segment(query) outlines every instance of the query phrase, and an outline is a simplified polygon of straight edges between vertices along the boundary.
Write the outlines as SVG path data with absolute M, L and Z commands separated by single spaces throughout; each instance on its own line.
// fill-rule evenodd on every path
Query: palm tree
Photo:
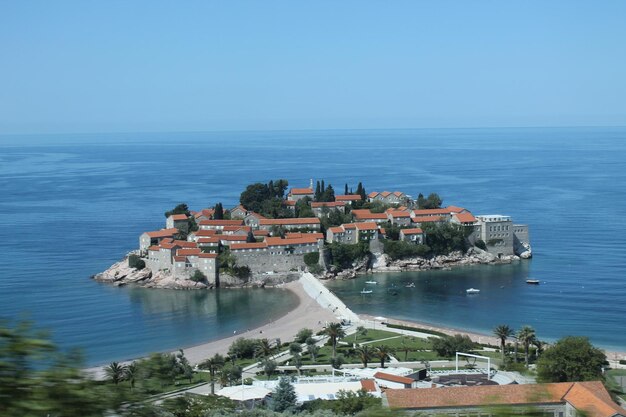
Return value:
M 364 336 L 367 334 L 368 330 L 363 326 L 358 326 L 354 335 L 354 343 L 357 344 L 357 338 L 360 336 Z
M 116 385 L 124 379 L 125 367 L 121 365 L 117 362 L 113 362 L 104 369 L 107 375 L 115 385 Z
M 529 363 L 529 346 L 536 338 L 535 330 L 530 326 L 523 326 L 518 333 L 517 337 L 524 346 L 525 356 L 525 365 L 528 369 Z
M 134 389 L 135 383 L 139 373 L 138 367 L 136 363 L 137 362 L 132 362 L 132 363 L 125 367 L 124 374 L 124 379 L 130 382 L 131 390 L 133 390 Z
M 266 358 L 270 356 L 273 350 L 269 341 L 267 338 L 264 338 L 259 340 L 257 345 L 255 349 L 255 356 L 257 357 L 261 357 Z
M 494 335 L 500 339 L 500 343 L 502 355 L 502 360 L 504 364 L 505 354 L 506 342 L 508 338 L 514 336 L 514 330 L 507 325 L 499 325 L 493 329 Z
M 392 351 L 390 347 L 385 345 L 381 345 L 376 347 L 374 353 L 376 357 L 380 360 L 381 368 L 384 368 L 385 362 L 386 360 L 390 358 L 390 353 L 394 352 Z
M 373 349 L 371 349 L 368 345 L 365 345 L 357 347 L 355 351 L 359 358 L 363 364 L 363 367 L 366 368 L 368 364 L 368 362 L 372 357 L 374 353 Z
M 211 394 L 214 394 L 215 380 L 215 376 L 216 372 L 224 366 L 226 361 L 224 357 L 219 354 L 215 354 L 214 356 L 206 360 L 199 364 L 199 368 L 209 370 L 211 383 Z
M 336 359 L 336 348 L 338 339 L 339 339 L 345 336 L 345 332 L 340 323 L 331 323 L 325 327 L 323 331 L 331 340 L 333 351 L 332 357 Z
M 545 344 L 545 343 L 540 340 L 536 338 L 531 342 L 536 348 L 535 359 L 538 359 L 539 355 L 543 352 Z

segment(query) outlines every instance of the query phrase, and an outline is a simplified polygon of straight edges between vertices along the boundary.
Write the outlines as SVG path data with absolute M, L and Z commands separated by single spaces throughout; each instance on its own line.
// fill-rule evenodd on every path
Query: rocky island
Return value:
M 499 215 L 474 215 L 466 208 L 451 205 L 443 207 L 441 198 L 435 192 L 426 197 L 421 194 L 415 199 L 400 191 L 367 192 L 360 182 L 354 192 L 346 183 L 343 195 L 336 195 L 332 185 L 318 181 L 314 189 L 312 180 L 307 188 L 291 188 L 287 194 L 288 181 L 282 179 L 265 184 L 259 183 L 249 185 L 240 197 L 240 204 L 228 211 L 220 204 L 193 212 L 184 203 L 165 213 L 165 228 L 142 233 L 139 239 L 139 248 L 103 272 L 92 276 L 96 280 L 120 285 L 133 284 L 150 288 L 203 289 L 218 287 L 272 285 L 296 279 L 305 269 L 323 279 L 350 278 L 366 272 L 403 271 L 452 268 L 459 265 L 509 263 L 532 257 L 528 226 L 513 223 L 511 217 Z

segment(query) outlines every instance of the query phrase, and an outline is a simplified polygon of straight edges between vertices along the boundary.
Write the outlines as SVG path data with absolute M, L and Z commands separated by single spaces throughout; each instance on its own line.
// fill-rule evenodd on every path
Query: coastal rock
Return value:
M 111 283 L 120 282 L 119 284 L 144 281 L 152 277 L 152 272 L 146 268 L 139 270 L 128 266 L 128 259 L 126 256 L 123 260 L 114 264 L 106 270 L 93 276 L 93 279 L 98 281 Z

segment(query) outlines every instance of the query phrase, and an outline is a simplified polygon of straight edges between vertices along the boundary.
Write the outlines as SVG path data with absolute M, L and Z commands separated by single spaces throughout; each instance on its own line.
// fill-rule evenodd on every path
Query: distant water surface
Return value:
M 353 187 L 361 180 L 368 191 L 401 190 L 410 194 L 438 192 L 446 203 L 467 207 L 477 214 L 505 214 L 530 226 L 534 260 L 510 266 L 477 267 L 412 274 L 384 274 L 377 278 L 386 283 L 415 281 L 417 287 L 396 297 L 377 293 L 364 300 L 359 294 L 363 281 L 333 283 L 333 289 L 355 310 L 489 332 L 496 324 L 532 325 L 543 339 L 554 339 L 566 334 L 584 334 L 603 347 L 626 350 L 626 234 L 626 128 L 552 129 L 467 129 L 131 134 L 0 136 L 0 318 L 29 317 L 48 330 L 63 347 L 82 346 L 90 364 L 137 356 L 152 351 L 187 346 L 230 335 L 276 317 L 293 307 L 295 299 L 282 290 L 228 290 L 197 292 L 114 288 L 88 279 L 137 246 L 140 232 L 164 227 L 164 211 L 183 201 L 195 209 L 222 202 L 227 206 L 235 205 L 245 184 L 283 177 L 294 186 L 307 186 L 310 179 L 324 179 L 340 193 L 346 182 Z M 543 281 L 539 287 L 531 287 L 522 282 L 529 276 Z M 463 289 L 471 287 L 481 288 L 481 294 L 468 298 Z

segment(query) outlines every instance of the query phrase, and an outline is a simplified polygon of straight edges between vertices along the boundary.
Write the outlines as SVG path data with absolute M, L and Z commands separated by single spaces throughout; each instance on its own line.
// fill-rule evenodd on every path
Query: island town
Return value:
M 475 215 L 468 209 L 452 205 L 442 206 L 441 198 L 435 193 L 415 199 L 401 191 L 376 191 L 367 193 L 360 182 L 353 193 L 346 183 L 344 194 L 335 194 L 333 187 L 318 181 L 315 188 L 311 179 L 309 187 L 287 189 L 287 180 L 278 180 L 263 184 L 252 184 L 241 194 L 241 204 L 226 211 L 219 202 L 213 207 L 192 211 L 183 203 L 167 213 L 163 229 L 143 232 L 139 239 L 139 249 L 130 255 L 130 264 L 143 272 L 131 282 L 147 284 L 160 276 L 171 287 L 234 285 L 270 280 L 272 274 L 282 278 L 285 274 L 307 270 L 317 275 L 329 277 L 355 275 L 355 267 L 361 271 L 402 270 L 451 266 L 453 262 L 445 257 L 452 253 L 462 263 L 510 262 L 531 256 L 528 226 L 514 223 L 511 217 L 503 215 Z M 405 262 L 408 258 L 418 262 Z M 116 280 L 121 284 L 128 281 Z

